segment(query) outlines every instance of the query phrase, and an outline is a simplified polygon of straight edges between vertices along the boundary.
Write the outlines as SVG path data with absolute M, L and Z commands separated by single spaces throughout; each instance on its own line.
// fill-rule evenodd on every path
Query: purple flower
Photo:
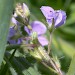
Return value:
M 52 8 L 48 6 L 43 6 L 40 8 L 47 21 L 47 22 L 51 28 L 53 18 L 54 20 L 54 26 L 55 28 L 60 26 L 64 24 L 66 20 L 66 13 L 64 11 L 60 10 L 55 10 Z
M 10 27 L 9 30 L 8 38 L 8 42 L 11 44 L 16 44 L 16 40 L 12 39 L 11 38 L 15 35 L 16 31 L 14 28 L 15 27 Z
M 22 42 L 22 38 L 14 39 L 11 38 L 14 37 L 17 32 L 14 28 L 15 27 L 10 27 L 8 37 L 8 42 L 11 44 L 21 44 Z
M 17 25 L 18 21 L 13 17 L 12 16 L 11 21 L 12 23 L 16 25 Z
M 19 30 L 19 24 L 18 26 L 19 22 L 13 17 L 12 17 L 11 21 L 13 24 L 13 26 L 10 26 L 9 30 L 8 39 L 7 41 L 11 44 L 20 44 L 21 42 L 21 38 L 19 39 L 12 39 L 12 37 L 14 37 L 16 35 L 17 31 L 15 28 L 15 26 L 17 26 Z
M 42 35 L 45 34 L 47 29 L 46 28 L 46 27 L 42 22 L 38 21 L 34 21 L 31 23 L 32 31 L 30 30 L 25 26 L 25 28 L 24 28 L 26 32 L 30 35 L 33 33 L 31 32 L 37 32 L 38 38 L 39 43 L 43 46 L 48 45 L 48 40 Z

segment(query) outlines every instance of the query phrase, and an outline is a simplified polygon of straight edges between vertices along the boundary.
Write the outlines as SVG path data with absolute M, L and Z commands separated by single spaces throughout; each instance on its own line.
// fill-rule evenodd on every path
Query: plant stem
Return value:
M 53 68 L 49 67 L 51 66 L 49 65 L 44 61 L 43 60 L 45 59 L 41 52 L 39 52 L 41 51 L 37 49 L 38 52 L 42 58 L 42 59 L 41 63 L 48 68 L 55 73 L 59 74 L 57 75 L 62 75 L 62 73 L 60 69 L 54 62 L 48 54 L 47 52 L 47 54 L 45 53 L 48 57 L 49 59 L 49 61 L 47 62 L 51 64 Z
M 51 57 L 49 58 L 50 62 L 50 63 L 52 66 L 56 71 L 58 75 L 62 75 L 62 73 L 59 67 L 52 61 Z M 52 41 L 52 38 L 53 32 L 51 32 L 50 35 L 50 37 L 48 45 L 48 56 L 50 53 Z
M 54 67 L 54 69 L 47 65 L 47 63 L 42 60 L 41 63 L 46 67 L 52 71 L 52 72 L 57 73 L 57 71 L 56 71 Z M 37 50 L 41 57 L 45 59 L 41 52 L 39 51 L 41 50 Z M 52 67 L 54 64 L 52 61 L 53 60 L 51 60 Z M 48 55 L 48 54 L 47 53 L 47 55 Z M 50 59 L 50 58 L 49 57 L 49 59 Z
M 51 32 L 48 45 L 48 54 L 50 54 L 51 47 L 52 41 L 52 37 L 53 33 Z
M 52 71 L 52 72 L 57 73 L 53 68 L 49 67 L 46 63 L 42 61 L 41 63 L 46 67 Z

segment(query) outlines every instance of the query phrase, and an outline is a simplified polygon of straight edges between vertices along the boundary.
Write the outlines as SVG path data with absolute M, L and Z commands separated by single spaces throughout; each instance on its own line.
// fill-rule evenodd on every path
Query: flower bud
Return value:
M 23 3 L 23 7 L 24 13 L 25 16 L 29 16 L 30 14 L 30 13 L 29 9 L 25 3 Z
M 18 15 L 22 17 L 22 18 L 26 18 L 27 17 L 31 14 L 30 13 L 29 9 L 25 3 L 21 4 L 19 2 L 16 6 L 16 10 L 15 8 L 16 11 L 15 11 L 17 14 Z
M 49 56 L 45 49 L 41 46 L 39 46 L 38 49 L 39 53 L 42 57 L 42 60 L 46 62 L 50 61 L 49 60 Z
M 45 51 L 43 47 L 39 46 L 38 48 L 34 48 L 34 51 L 30 51 L 32 52 L 30 53 L 33 57 L 42 61 L 48 62 L 49 60 L 49 56 L 46 51 Z
M 42 58 L 37 49 L 36 47 L 35 50 L 30 52 L 31 56 L 32 56 L 36 59 L 40 61 L 42 60 Z

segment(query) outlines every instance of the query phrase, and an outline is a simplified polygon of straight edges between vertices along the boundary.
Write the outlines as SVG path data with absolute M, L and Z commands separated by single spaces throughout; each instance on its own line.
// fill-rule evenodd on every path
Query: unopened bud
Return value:
M 39 46 L 38 49 L 39 52 L 42 57 L 43 60 L 47 62 L 49 61 L 49 56 L 45 49 L 41 46 Z
M 37 49 L 36 47 L 35 50 L 30 52 L 31 55 L 36 59 L 41 61 L 42 59 L 42 58 Z
M 49 57 L 47 53 L 44 49 L 43 47 L 39 46 L 40 47 L 33 49 L 35 50 L 30 52 L 32 53 L 30 53 L 33 57 L 42 61 L 48 62 L 49 61 Z
M 24 3 L 23 4 L 24 15 L 26 16 L 29 16 L 30 14 L 30 12 L 28 6 Z
M 21 4 L 19 2 L 16 6 L 16 10 L 15 8 L 16 11 L 15 11 L 17 15 L 21 16 L 23 18 L 27 18 L 30 14 L 30 13 L 29 9 L 25 3 Z

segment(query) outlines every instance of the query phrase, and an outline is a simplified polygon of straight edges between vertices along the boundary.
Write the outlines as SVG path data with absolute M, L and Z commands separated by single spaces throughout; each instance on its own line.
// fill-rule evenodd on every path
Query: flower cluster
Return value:
M 21 44 L 24 39 L 22 38 L 25 38 L 25 37 L 22 33 L 21 31 L 21 27 L 23 27 L 25 32 L 27 32 L 26 38 L 27 36 L 28 37 L 32 38 L 31 37 L 33 32 L 36 32 L 37 33 L 37 37 L 38 41 L 37 44 L 39 44 L 43 46 L 44 46 L 48 45 L 48 41 L 45 35 L 44 34 L 46 33 L 47 29 L 46 27 L 42 22 L 38 21 L 32 21 L 30 24 L 29 20 L 30 12 L 26 4 L 22 3 L 24 4 L 17 4 L 17 7 L 16 7 L 14 15 L 13 16 L 15 17 L 12 17 L 11 22 L 15 25 L 11 26 L 10 26 L 8 38 L 8 42 L 11 44 Z M 55 10 L 52 8 L 48 6 L 43 6 L 40 8 L 43 14 L 44 15 L 49 26 L 49 27 L 53 26 L 51 25 L 54 24 L 54 27 L 57 28 L 59 26 L 63 25 L 65 23 L 66 17 L 66 13 L 64 11 L 60 10 Z M 19 16 L 22 21 L 20 21 L 16 19 L 18 16 Z M 53 21 L 54 19 L 54 23 L 52 23 Z M 23 24 L 23 26 L 20 25 Z M 16 39 L 14 38 L 17 37 Z M 17 35 L 18 34 L 20 35 Z
M 14 15 L 13 16 L 15 17 L 12 17 L 11 22 L 15 25 L 11 26 L 10 26 L 8 38 L 8 42 L 11 44 L 21 44 L 23 40 L 23 36 L 24 37 L 21 32 L 19 32 L 21 29 L 20 23 L 21 24 L 20 22 L 16 20 L 16 17 L 18 17 L 18 15 L 22 17 L 27 21 L 27 17 L 28 17 L 27 10 L 29 14 L 29 10 L 27 6 L 23 3 L 23 6 L 22 4 L 23 10 L 22 8 L 20 9 L 24 12 L 23 13 L 19 11 L 19 8 L 17 11 L 17 8 Z M 48 45 L 48 41 L 44 35 L 46 32 L 47 28 L 46 27 L 42 22 L 38 21 L 34 21 L 30 23 L 27 24 L 32 28 L 30 30 L 27 25 L 26 23 L 24 26 L 24 31 L 27 32 L 28 36 L 29 37 L 33 36 L 31 34 L 34 32 L 36 32 L 38 36 L 37 38 L 40 45 L 41 44 L 43 46 Z M 17 35 L 15 35 L 19 33 L 22 37 L 15 39 L 13 38 L 16 37 L 17 37 Z M 17 7 L 19 7 L 18 5 Z M 25 10 L 26 8 L 26 12 Z M 20 5 L 20 7 L 21 7 L 21 6 Z M 24 14 L 25 14 L 25 15 L 24 16 Z M 27 16 L 26 15 L 27 13 Z M 27 36 L 26 35 L 26 37 L 27 37 Z
M 54 27 L 56 28 L 64 24 L 66 20 L 66 13 L 64 11 L 60 10 L 55 10 L 52 8 L 48 6 L 43 6 L 40 8 L 42 12 L 46 19 L 46 20 L 50 27 L 51 27 L 52 23 L 53 18 L 54 20 Z
M 38 38 L 39 43 L 43 46 L 48 45 L 48 40 L 42 35 L 46 33 L 47 28 L 46 27 L 42 22 L 38 21 L 34 21 L 30 24 L 32 28 L 32 30 L 30 30 L 25 26 L 24 28 L 29 35 L 30 35 L 34 32 L 36 32 L 38 36 L 37 38 Z

